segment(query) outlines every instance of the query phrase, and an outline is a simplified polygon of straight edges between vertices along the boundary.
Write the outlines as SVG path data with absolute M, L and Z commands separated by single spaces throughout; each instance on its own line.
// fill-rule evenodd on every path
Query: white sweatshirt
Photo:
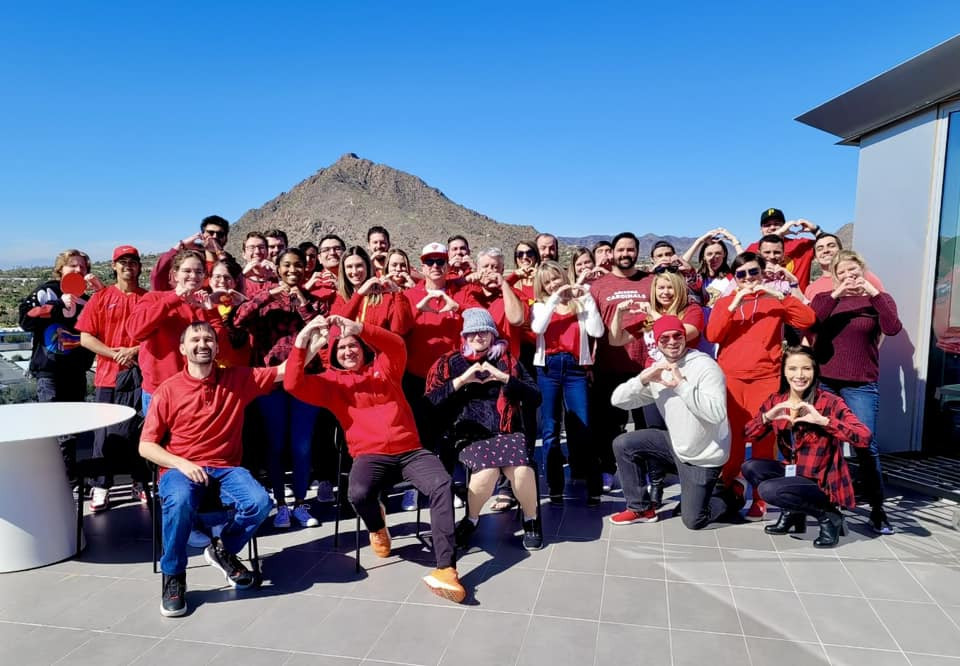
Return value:
M 709 355 L 689 349 L 677 363 L 684 380 L 674 389 L 655 382 L 643 385 L 638 376 L 618 386 L 611 397 L 611 404 L 624 409 L 634 409 L 654 402 L 665 420 L 675 454 L 681 461 L 705 467 L 719 467 L 728 460 L 730 449 L 730 431 L 727 415 L 727 399 L 724 375 L 719 366 Z

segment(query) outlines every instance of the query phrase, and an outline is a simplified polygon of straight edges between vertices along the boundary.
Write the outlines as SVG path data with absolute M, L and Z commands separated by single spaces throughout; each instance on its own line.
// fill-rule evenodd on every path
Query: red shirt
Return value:
M 353 320 L 382 327 L 401 335 L 406 335 L 414 324 L 414 312 L 408 299 L 401 293 L 394 292 L 382 294 L 379 303 L 371 304 L 369 298 L 355 292 L 350 300 L 346 302 L 338 293 L 331 307 L 331 314 L 340 315 Z
M 562 353 L 569 353 L 579 359 L 580 349 L 580 329 L 576 312 L 561 314 L 554 312 L 544 334 L 544 351 L 546 355 Z
M 420 442 L 412 411 L 402 391 L 402 379 L 407 360 L 407 353 L 403 338 L 380 327 L 365 324 L 360 338 L 376 352 L 374 360 L 356 372 L 329 367 L 320 374 L 305 374 L 303 366 L 306 350 L 294 347 L 289 357 L 284 382 L 284 389 L 300 400 L 330 410 L 342 426 L 350 455 L 355 458 L 364 454 L 381 454 L 396 455 L 421 448 Z
M 643 281 L 647 274 L 639 270 L 630 278 L 620 277 L 610 272 L 591 283 L 591 293 L 596 301 L 605 326 L 609 327 L 617 304 L 624 300 L 649 301 L 650 285 Z M 644 369 L 645 351 L 642 340 L 633 341 L 622 347 L 616 347 L 608 345 L 607 336 L 598 338 L 594 369 L 619 374 L 636 374 Z M 627 313 L 622 322 L 627 326 L 636 322 L 639 316 Z
M 809 284 L 814 254 L 815 239 L 809 238 L 784 238 L 784 262 L 783 267 L 797 277 L 800 291 L 804 292 Z M 759 241 L 750 244 L 745 250 L 759 254 Z
M 141 435 L 142 440 L 163 445 L 171 453 L 186 459 L 200 466 L 213 467 L 234 467 L 240 465 L 242 453 L 241 438 L 244 408 L 257 397 L 271 392 L 276 382 L 277 368 L 253 369 L 245 367 L 215 368 L 204 380 L 192 377 L 186 369 L 165 381 L 154 393 Z
M 811 327 L 817 321 L 813 310 L 795 297 L 788 295 L 781 301 L 767 294 L 745 296 L 733 313 L 728 309 L 735 296 L 733 292 L 718 300 L 712 310 L 706 330 L 706 339 L 720 345 L 717 361 L 726 375 L 742 379 L 768 378 L 779 375 L 783 336 L 783 325 L 787 324 L 801 330 Z
M 85 307 L 81 311 L 76 326 L 77 330 L 94 336 L 107 346 L 112 348 L 136 346 L 137 342 L 129 334 L 126 329 L 126 321 L 142 296 L 148 292 L 138 286 L 128 293 L 123 292 L 115 284 L 93 294 Z M 95 377 L 95 387 L 113 387 L 120 367 L 111 357 L 97 355 L 97 365 Z
M 183 367 L 184 361 L 179 349 L 181 335 L 189 324 L 198 320 L 208 321 L 213 327 L 219 339 L 222 326 L 222 321 L 217 309 L 205 310 L 188 305 L 173 291 L 153 291 L 143 295 L 130 314 L 126 323 L 126 329 L 131 338 L 141 343 L 138 360 L 143 376 L 143 390 L 152 394 L 163 381 L 179 372 Z
M 460 343 L 460 333 L 462 326 L 462 318 L 459 311 L 442 313 L 418 311 L 415 306 L 427 295 L 424 281 L 417 285 L 405 291 L 404 296 L 408 299 L 414 314 L 414 325 L 406 335 L 407 347 L 409 354 L 407 371 L 418 377 L 426 378 L 428 372 L 437 359 L 448 352 L 458 350 Z M 438 310 L 444 306 L 444 300 L 438 297 L 432 300 L 433 307 Z M 447 293 L 459 302 L 457 293 L 447 285 Z

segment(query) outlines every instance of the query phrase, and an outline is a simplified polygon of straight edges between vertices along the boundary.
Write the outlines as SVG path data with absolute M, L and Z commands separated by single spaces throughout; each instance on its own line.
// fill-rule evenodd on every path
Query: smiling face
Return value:
M 662 246 L 653 250 L 652 255 L 652 259 L 654 267 L 669 265 L 673 263 L 676 256 L 675 250 L 671 247 L 667 246 Z
M 277 271 L 279 279 L 283 284 L 292 287 L 298 287 L 303 283 L 305 276 L 305 266 L 303 261 L 295 254 L 291 252 L 280 255 Z
M 355 336 L 346 336 L 341 338 L 337 341 L 336 352 L 336 360 L 343 369 L 348 370 L 358 370 L 362 368 L 364 363 L 363 347 Z
M 335 239 L 329 238 L 322 241 L 319 247 L 319 261 L 325 270 L 335 273 L 339 270 L 339 265 L 341 257 L 344 251 L 344 247 Z
M 409 274 L 409 266 L 407 261 L 401 254 L 391 254 L 388 260 L 387 269 L 389 274 L 396 275 L 401 273 L 405 273 Z
M 558 243 L 556 238 L 550 235 L 542 235 L 536 240 L 537 246 L 542 260 L 552 260 L 556 261 L 558 257 Z
M 267 237 L 267 258 L 271 261 L 275 263 L 282 252 L 286 249 L 286 245 L 282 238 L 274 237 Z
M 518 268 L 528 268 L 536 265 L 536 259 L 532 247 L 524 243 L 520 243 L 516 248 L 515 255 L 515 262 Z
M 764 258 L 768 265 L 775 264 L 779 266 L 783 264 L 784 250 L 783 243 L 761 242 L 759 249 L 759 254 Z
M 389 242 L 383 233 L 375 232 L 370 235 L 368 241 L 368 248 L 371 254 L 374 255 L 384 254 L 390 250 Z
M 346 279 L 355 287 L 362 285 L 367 280 L 368 276 L 366 265 L 362 258 L 356 255 L 352 255 L 345 259 L 343 265 Z
M 855 261 L 849 260 L 839 261 L 836 267 L 836 280 L 841 283 L 847 279 L 852 279 L 863 278 L 864 276 L 863 268 Z
M 655 281 L 655 299 L 658 305 L 664 309 L 668 308 L 672 303 L 676 295 L 675 289 L 670 279 L 663 276 L 658 276 Z
M 810 386 L 815 377 L 814 362 L 805 354 L 791 354 L 785 359 L 783 372 L 786 382 L 790 389 L 791 393 L 797 396 L 802 396 Z
M 715 274 L 723 263 L 725 259 L 726 252 L 722 243 L 711 243 L 705 247 L 703 254 L 703 261 L 707 266 L 711 274 Z
M 113 264 L 113 269 L 117 274 L 118 278 L 126 282 L 133 283 L 137 282 L 141 273 L 142 267 L 140 260 L 132 255 L 125 255 L 118 258 Z
M 591 270 L 595 267 L 595 263 L 589 253 L 584 252 L 584 253 L 578 256 L 574 262 L 574 271 L 578 276 L 587 270 Z
M 763 277 L 762 271 L 758 262 L 754 261 L 749 261 L 737 268 L 734 273 L 734 278 L 738 288 L 757 285 L 761 284 Z
M 618 270 L 627 270 L 631 269 L 635 266 L 638 254 L 638 247 L 632 238 L 621 238 L 613 248 L 614 264 Z
M 464 337 L 468 345 L 474 353 L 479 355 L 487 352 L 492 344 L 494 337 L 492 333 L 488 331 L 466 333 Z
M 436 255 L 430 255 L 422 258 L 422 271 L 424 276 L 436 284 L 444 282 L 446 276 L 447 256 L 438 254 Z
M 666 331 L 657 339 L 657 346 L 667 361 L 671 362 L 675 362 L 683 356 L 686 350 L 686 343 L 685 334 L 680 331 Z
M 218 352 L 218 347 L 216 337 L 211 328 L 207 325 L 195 326 L 191 325 L 185 333 L 179 348 L 181 354 L 187 358 L 188 363 L 201 366 L 210 366 L 214 361 Z
M 227 267 L 219 262 L 213 269 L 210 278 L 210 288 L 216 291 L 228 291 L 235 288 L 236 284 Z
M 558 289 L 567 282 L 563 274 L 550 270 L 545 270 L 542 275 L 542 283 L 544 292 L 549 296 L 553 294 Z
M 815 258 L 822 269 L 829 270 L 829 265 L 833 259 L 840 250 L 840 247 L 835 237 L 829 236 L 824 236 L 815 242 L 814 248 Z
M 184 259 L 174 274 L 175 281 L 177 285 L 190 291 L 195 291 L 201 288 L 205 274 L 205 268 L 203 263 L 200 259 L 191 256 Z

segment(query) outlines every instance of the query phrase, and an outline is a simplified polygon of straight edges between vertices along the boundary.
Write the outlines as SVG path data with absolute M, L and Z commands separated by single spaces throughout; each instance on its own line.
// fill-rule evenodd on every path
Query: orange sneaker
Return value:
M 440 569 L 436 569 L 422 579 L 431 591 L 436 595 L 457 603 L 462 603 L 466 596 L 466 592 L 459 579 L 458 573 L 454 567 L 448 567 Z
M 391 550 L 391 541 L 390 534 L 385 526 L 379 530 L 370 533 L 370 542 L 371 548 L 376 556 L 382 558 L 386 558 L 390 556 Z

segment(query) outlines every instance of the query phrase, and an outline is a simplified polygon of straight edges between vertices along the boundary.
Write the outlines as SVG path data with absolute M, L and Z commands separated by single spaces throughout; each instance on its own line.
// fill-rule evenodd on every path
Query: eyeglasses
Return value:
M 429 257 L 423 259 L 424 265 L 431 266 L 440 267 L 446 265 L 446 259 L 439 257 Z
M 661 343 L 666 343 L 679 341 L 685 338 L 685 334 L 677 332 L 675 333 L 666 333 L 660 336 L 658 340 Z
M 748 275 L 751 277 L 755 277 L 759 276 L 761 271 L 759 267 L 742 270 L 737 270 L 735 273 L 735 277 L 739 280 L 745 279 Z
M 267 246 L 261 242 L 257 244 L 249 244 L 244 246 L 244 249 L 248 251 L 257 251 L 255 250 L 263 251 L 267 251 Z
M 527 250 L 517 250 L 515 254 L 517 258 L 536 258 L 536 251 L 531 249 Z
M 670 263 L 669 265 L 662 265 L 655 268 L 653 272 L 658 275 L 663 274 L 668 272 L 673 274 L 679 273 L 679 267 Z
M 338 254 L 343 252 L 344 248 L 340 246 L 330 246 L 324 247 L 319 248 L 319 254 L 339 253 Z

